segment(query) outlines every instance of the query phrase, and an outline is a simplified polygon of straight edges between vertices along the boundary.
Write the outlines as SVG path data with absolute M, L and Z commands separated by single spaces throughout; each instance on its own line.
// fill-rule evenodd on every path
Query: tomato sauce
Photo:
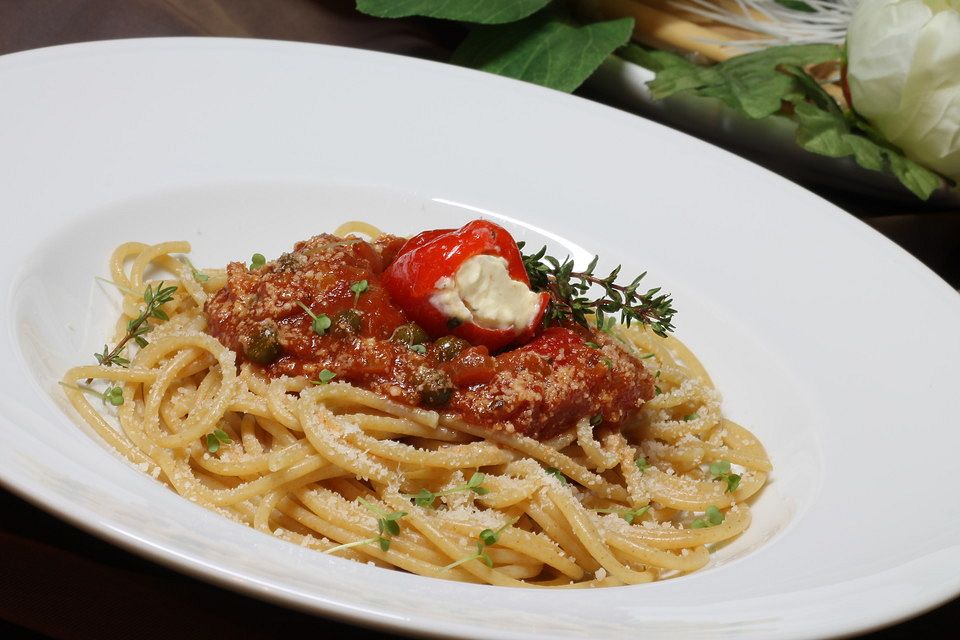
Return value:
M 335 381 L 344 381 L 380 393 L 402 403 L 452 413 L 472 423 L 543 439 L 556 435 L 586 416 L 614 428 L 653 395 L 653 380 L 640 361 L 608 335 L 578 327 L 548 327 L 523 346 L 497 354 L 459 338 L 445 337 L 431 341 L 389 296 L 380 278 L 406 240 L 386 235 L 373 242 L 324 234 L 296 244 L 293 250 L 256 270 L 236 261 L 227 266 L 227 284 L 205 304 L 209 333 L 238 354 L 238 360 L 258 365 L 267 377 L 304 375 L 316 381 L 324 369 L 335 374 Z

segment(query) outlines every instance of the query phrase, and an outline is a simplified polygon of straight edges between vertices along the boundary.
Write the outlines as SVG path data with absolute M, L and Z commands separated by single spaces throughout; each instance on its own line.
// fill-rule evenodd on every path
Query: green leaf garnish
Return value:
M 327 369 L 322 369 L 318 374 L 318 380 L 311 380 L 310 382 L 315 385 L 325 385 L 332 381 L 336 377 L 336 373 L 333 372 Z
M 633 524 L 636 519 L 640 518 L 650 510 L 650 504 L 645 506 L 633 509 L 594 509 L 598 513 L 616 513 L 629 524 Z
M 216 453 L 222 444 L 228 444 L 232 443 L 232 440 L 226 432 L 218 428 L 211 433 L 205 436 L 205 440 L 207 449 L 210 453 Z
M 266 259 L 264 255 L 259 253 L 254 253 L 249 266 L 250 270 L 258 270 L 263 267 L 266 263 Z
M 209 280 L 209 276 L 203 273 L 195 267 L 188 257 L 182 255 L 182 259 L 190 270 L 193 278 L 196 282 L 201 283 L 207 282 Z
M 545 10 L 519 21 L 497 26 L 482 25 L 474 28 L 454 52 L 452 63 L 531 82 L 570 93 L 581 85 L 600 65 L 607 57 L 629 40 L 634 22 L 631 17 L 580 25 L 558 10 Z M 474 3 L 481 6 L 487 1 Z
M 356 7 L 359 11 L 373 16 L 385 18 L 399 18 L 413 16 L 420 16 L 444 19 L 470 23 L 491 24 L 509 23 L 525 18 L 549 4 L 552 0 L 370 0 L 357 0 Z
M 704 516 L 696 519 L 692 523 L 692 528 L 706 528 L 718 525 L 724 522 L 726 515 L 715 506 L 711 505 L 706 510 Z
M 387 512 L 359 496 L 356 501 L 363 505 L 377 517 L 378 535 L 373 537 L 349 543 L 338 545 L 326 550 L 325 553 L 332 553 L 341 549 L 370 544 L 377 544 L 383 552 L 387 552 L 391 544 L 391 538 L 400 533 L 400 526 L 398 520 L 408 514 L 404 511 Z
M 646 458 L 640 455 L 635 461 L 635 465 L 642 474 L 647 469 L 653 465 L 647 462 Z
M 801 0 L 774 0 L 776 3 L 793 10 L 809 13 L 813 13 L 817 10 Z
M 354 300 L 354 308 L 358 304 L 360 295 L 366 291 L 367 291 L 369 285 L 368 280 L 364 279 L 353 283 L 350 287 L 351 291 L 353 291 L 355 295 Z
M 545 470 L 546 473 L 553 476 L 562 484 L 568 484 L 569 480 L 558 468 L 554 467 L 547 467 Z
M 422 487 L 417 494 L 404 494 L 404 497 L 414 500 L 417 505 L 423 507 L 432 507 L 436 498 L 461 492 L 472 492 L 478 495 L 486 495 L 490 490 L 482 486 L 485 479 L 485 474 L 481 472 L 475 472 L 466 483 L 449 489 L 437 492 L 432 492 Z
M 124 404 L 124 398 L 122 388 L 118 385 L 114 385 L 108 386 L 102 393 L 89 386 L 65 383 L 61 381 L 60 385 L 77 390 L 100 398 L 104 404 L 109 404 L 116 407 Z
M 422 355 L 426 353 L 427 350 L 425 345 L 421 344 L 413 344 L 411 345 L 407 345 L 408 349 L 414 352 Z
M 684 422 L 685 421 L 691 421 L 699 418 L 699 417 L 698 413 L 694 412 L 693 413 L 686 415 L 682 418 Z
M 710 464 L 709 471 L 714 480 L 722 480 L 726 482 L 727 486 L 725 492 L 734 492 L 738 487 L 742 477 L 738 474 L 731 473 L 731 466 L 729 461 L 723 460 L 718 460 Z
M 313 331 L 318 335 L 323 335 L 331 325 L 331 319 L 325 314 L 316 314 L 301 301 L 297 301 L 297 304 L 311 317 L 312 321 L 311 326 Z
M 489 567 L 493 567 L 494 565 L 492 560 L 486 552 L 486 548 L 497 543 L 502 532 L 514 524 L 517 520 L 515 517 L 496 530 L 485 529 L 478 534 L 477 551 L 476 553 L 465 557 L 451 563 L 442 568 L 441 571 L 448 571 L 453 568 L 472 560 L 480 560 Z
M 585 345 L 593 349 L 599 349 L 601 348 L 599 344 L 595 343 L 596 342 L 587 341 L 586 343 L 585 341 Z

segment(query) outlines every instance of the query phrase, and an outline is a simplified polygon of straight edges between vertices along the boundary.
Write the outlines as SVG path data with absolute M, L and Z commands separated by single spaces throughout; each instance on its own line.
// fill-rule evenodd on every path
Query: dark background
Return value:
M 62 522 L 0 488 L 0 637 L 41 636 L 77 640 L 118 636 L 166 639 L 199 635 L 208 638 L 267 638 L 299 632 L 337 638 L 383 638 L 385 634 L 340 624 L 274 606 L 208 585 L 132 555 Z M 193 35 L 268 38 L 335 44 L 445 60 L 464 32 L 455 24 L 424 20 L 378 20 L 355 13 L 352 0 L 0 0 L 0 54 L 66 43 L 115 38 Z M 952 284 L 960 288 L 960 209 L 929 206 L 902 200 L 891 201 L 800 182 L 892 238 Z M 960 612 L 960 599 L 913 620 L 867 636 L 872 640 L 921 637 L 952 637 Z

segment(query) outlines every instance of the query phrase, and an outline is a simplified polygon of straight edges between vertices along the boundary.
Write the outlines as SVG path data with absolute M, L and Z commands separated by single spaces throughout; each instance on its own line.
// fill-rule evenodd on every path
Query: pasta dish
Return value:
M 141 469 L 190 500 L 267 534 L 329 554 L 426 576 L 502 586 L 568 588 L 638 584 L 695 571 L 709 563 L 711 546 L 737 536 L 750 525 L 749 499 L 762 488 L 772 467 L 762 445 L 748 430 L 724 417 L 710 377 L 690 350 L 671 335 L 672 301 L 658 289 L 640 290 L 641 278 L 622 283 L 618 268 L 608 276 L 595 275 L 597 259 L 582 271 L 540 252 L 527 255 L 504 228 L 478 219 L 458 229 L 430 230 L 405 240 L 358 222 L 303 241 L 272 261 L 261 255 L 217 269 L 199 269 L 190 262 L 188 242 L 123 243 L 110 258 L 110 281 L 124 296 L 114 338 L 92 362 L 66 371 L 62 384 L 73 407 L 101 438 Z

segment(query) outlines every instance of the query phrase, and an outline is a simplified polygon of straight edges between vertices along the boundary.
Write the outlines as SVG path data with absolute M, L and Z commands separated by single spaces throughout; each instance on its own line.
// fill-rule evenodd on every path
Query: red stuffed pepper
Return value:
M 475 220 L 458 229 L 442 229 L 423 232 L 407 241 L 383 275 L 382 282 L 394 301 L 434 338 L 452 334 L 493 351 L 529 340 L 539 327 L 550 298 L 547 292 L 533 292 L 516 242 L 504 228 L 485 220 Z

